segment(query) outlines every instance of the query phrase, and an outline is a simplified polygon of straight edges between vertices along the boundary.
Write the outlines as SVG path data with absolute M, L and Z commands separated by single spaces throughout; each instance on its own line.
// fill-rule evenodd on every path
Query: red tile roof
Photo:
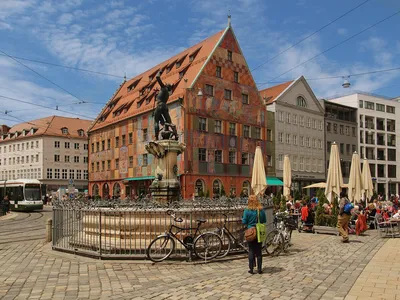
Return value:
M 279 95 L 289 86 L 295 81 L 289 81 L 284 83 L 265 89 L 261 91 L 260 92 L 261 97 L 266 99 L 266 104 L 270 104 L 274 102 Z
M 161 80 L 165 83 L 173 84 L 173 92 L 169 98 L 169 102 L 174 101 L 183 96 L 185 88 L 189 88 L 195 80 L 203 65 L 226 30 L 226 28 L 203 41 L 191 47 L 137 76 L 123 83 L 102 110 L 94 123 L 93 127 L 88 131 L 93 131 L 144 112 L 154 109 L 154 89 L 159 87 L 157 82 L 155 76 L 159 70 L 163 70 Z M 186 83 L 183 79 L 187 79 Z
M 51 116 L 19 124 L 12 126 L 9 131 L 3 135 L 3 139 L 0 138 L 0 142 L 6 142 L 12 140 L 21 139 L 30 137 L 35 136 L 60 136 L 71 138 L 76 138 L 87 139 L 87 131 L 91 123 L 91 120 L 85 120 L 77 118 L 72 118 L 57 116 Z M 62 134 L 62 128 L 68 128 L 68 134 Z M 83 130 L 83 136 L 79 136 L 79 130 Z M 31 131 L 32 128 L 35 129 L 33 134 Z M 8 133 L 10 133 L 12 137 L 8 137 Z M 23 130 L 25 130 L 25 137 L 23 134 Z M 14 135 L 17 133 L 17 136 Z

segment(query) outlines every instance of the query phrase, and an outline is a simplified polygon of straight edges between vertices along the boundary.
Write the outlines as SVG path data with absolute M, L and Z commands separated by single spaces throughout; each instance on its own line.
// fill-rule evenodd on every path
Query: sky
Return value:
M 331 1 L 309 0 L 192 0 L 150 0 L 146 1 L 120 0 L 0 0 L 0 124 L 11 125 L 51 115 L 58 115 L 94 119 L 122 82 L 125 73 L 128 79 L 150 68 L 226 27 L 228 14 L 232 14 L 232 26 L 259 89 L 263 89 L 304 75 L 318 97 L 324 98 L 361 91 L 392 97 L 400 96 L 400 70 L 396 71 L 349 77 L 352 86 L 348 89 L 342 89 L 343 79 L 314 79 L 361 73 L 400 67 L 400 13 L 349 40 L 354 35 L 400 10 L 400 0 L 339 0 Z M 17 62 L 6 55 L 105 73 L 115 76 L 101 75 L 21 60 Z M 347 15 L 283 53 L 289 47 L 360 4 L 362 5 Z M 31 105 L 29 103 L 52 107 L 48 109 Z M 317 58 L 308 60 L 322 52 Z M 21 100 L 28 103 L 19 102 L 13 99 Z

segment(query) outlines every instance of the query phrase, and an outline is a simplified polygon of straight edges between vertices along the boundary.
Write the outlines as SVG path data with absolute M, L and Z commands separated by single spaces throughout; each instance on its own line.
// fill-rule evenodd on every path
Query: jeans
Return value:
M 249 260 L 249 269 L 252 270 L 254 269 L 255 263 L 255 259 L 257 259 L 257 267 L 258 271 L 261 271 L 262 269 L 262 257 L 261 253 L 262 243 L 258 243 L 257 239 L 256 241 L 248 242 L 249 248 L 248 258 Z

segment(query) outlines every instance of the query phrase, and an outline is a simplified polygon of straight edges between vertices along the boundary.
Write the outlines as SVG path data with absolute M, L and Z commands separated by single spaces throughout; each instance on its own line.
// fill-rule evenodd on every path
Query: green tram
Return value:
M 12 180 L 0 181 L 0 196 L 2 200 L 7 195 L 10 202 L 10 210 L 15 211 L 26 211 L 43 210 L 43 203 L 41 195 L 41 185 L 40 181 L 32 179 L 18 179 Z

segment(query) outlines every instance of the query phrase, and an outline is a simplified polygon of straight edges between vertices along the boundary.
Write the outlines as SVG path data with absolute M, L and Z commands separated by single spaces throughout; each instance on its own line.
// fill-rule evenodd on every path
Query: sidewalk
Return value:
M 348 300 L 376 300 L 383 299 L 387 300 L 391 299 L 395 300 L 400 298 L 400 238 L 393 238 L 388 240 L 375 255 L 362 272 L 345 299 Z

